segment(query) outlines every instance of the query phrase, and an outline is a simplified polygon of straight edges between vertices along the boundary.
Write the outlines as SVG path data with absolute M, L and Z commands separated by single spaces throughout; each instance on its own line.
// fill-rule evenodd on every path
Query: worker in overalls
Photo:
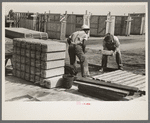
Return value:
M 90 30 L 89 26 L 85 25 L 82 26 L 82 31 L 77 31 L 72 34 L 71 35 L 67 40 L 67 41 L 69 45 L 68 51 L 70 59 L 70 64 L 74 66 L 75 66 L 76 59 L 76 55 L 80 61 L 81 69 L 81 73 L 82 77 L 87 77 L 89 76 L 89 72 L 87 59 L 85 55 L 85 41 L 87 41 L 89 37 L 89 30 Z
M 117 56 L 116 57 L 116 61 L 118 66 L 118 70 L 119 69 L 123 70 L 122 65 L 123 67 L 121 57 L 120 47 L 120 44 L 119 39 L 115 36 L 114 36 L 109 33 L 107 33 L 103 41 L 103 50 L 113 51 L 113 55 Z M 102 68 L 98 71 L 104 72 L 104 71 L 107 67 L 107 55 L 102 55 L 102 64 L 101 62 L 102 66 Z

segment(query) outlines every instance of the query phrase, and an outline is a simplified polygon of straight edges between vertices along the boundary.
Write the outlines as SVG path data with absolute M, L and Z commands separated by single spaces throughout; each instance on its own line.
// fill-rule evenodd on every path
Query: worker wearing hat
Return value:
M 103 50 L 113 51 L 113 55 L 117 56 L 116 57 L 116 61 L 118 66 L 118 70 L 119 69 L 123 70 L 122 65 L 121 55 L 120 48 L 120 44 L 119 39 L 115 36 L 114 36 L 109 33 L 107 33 L 103 41 Z M 102 68 L 99 70 L 102 72 L 106 69 L 107 65 L 107 55 L 104 55 L 103 53 L 102 58 Z
M 70 59 L 70 64 L 75 66 L 76 59 L 76 55 L 80 61 L 81 69 L 81 73 L 82 77 L 87 77 L 89 76 L 89 72 L 87 59 L 85 55 L 85 41 L 87 41 L 89 37 L 89 30 L 90 30 L 89 26 L 85 25 L 84 26 L 83 24 L 82 29 L 81 31 L 77 31 L 71 34 L 67 40 L 67 41 L 69 45 L 68 51 Z

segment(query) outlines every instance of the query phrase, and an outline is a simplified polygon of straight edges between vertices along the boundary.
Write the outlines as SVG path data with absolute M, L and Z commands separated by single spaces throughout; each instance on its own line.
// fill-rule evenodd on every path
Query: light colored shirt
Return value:
M 88 40 L 89 36 L 88 34 L 87 34 L 83 31 L 77 31 L 73 33 L 72 34 L 72 35 L 68 37 L 70 38 L 72 43 L 76 44 L 80 44 L 81 43 L 82 45 L 83 41 L 84 40 Z

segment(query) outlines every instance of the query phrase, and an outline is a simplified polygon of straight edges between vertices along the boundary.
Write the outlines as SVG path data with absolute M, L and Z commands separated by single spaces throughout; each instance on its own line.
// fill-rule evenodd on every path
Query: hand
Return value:
M 111 51 L 113 52 L 112 56 L 115 56 L 116 52 L 117 51 Z

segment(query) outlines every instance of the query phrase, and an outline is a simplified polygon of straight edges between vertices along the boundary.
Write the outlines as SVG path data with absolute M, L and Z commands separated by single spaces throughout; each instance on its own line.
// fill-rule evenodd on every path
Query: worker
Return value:
M 89 72 L 87 59 L 85 55 L 85 41 L 87 41 L 89 37 L 89 30 L 90 30 L 89 26 L 85 25 L 84 24 L 81 28 L 83 29 L 81 31 L 77 31 L 71 34 L 67 40 L 67 41 L 69 45 L 68 51 L 70 60 L 70 64 L 74 66 L 75 66 L 76 59 L 76 55 L 80 61 L 81 69 L 81 73 L 82 77 L 89 77 Z
M 119 69 L 123 70 L 121 56 L 120 48 L 120 44 L 119 39 L 115 36 L 114 36 L 109 33 L 107 33 L 103 41 L 103 50 L 113 51 L 113 55 L 112 53 L 113 57 L 115 54 L 116 57 L 116 61 L 118 66 L 118 70 Z M 98 71 L 104 72 L 107 67 L 107 55 L 102 55 L 102 64 L 101 62 L 102 66 L 102 68 Z

